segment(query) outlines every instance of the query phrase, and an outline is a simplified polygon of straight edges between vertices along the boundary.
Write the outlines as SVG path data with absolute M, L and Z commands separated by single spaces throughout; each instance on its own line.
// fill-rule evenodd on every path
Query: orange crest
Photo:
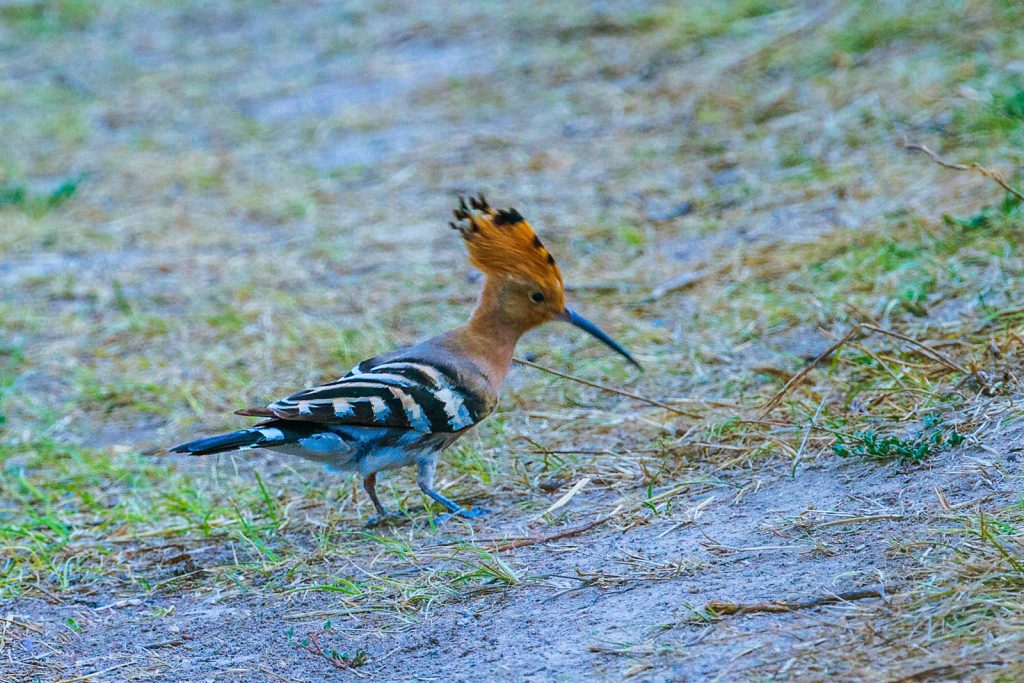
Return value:
M 459 231 L 466 242 L 471 263 L 486 275 L 498 277 L 509 277 L 534 282 L 549 291 L 561 293 L 563 289 L 563 278 L 553 256 L 545 247 L 528 222 L 513 208 L 506 210 L 496 210 L 490 207 L 482 195 L 477 198 L 470 198 L 468 207 L 465 199 L 460 199 L 460 206 L 454 212 L 457 222 L 450 223 L 451 227 Z

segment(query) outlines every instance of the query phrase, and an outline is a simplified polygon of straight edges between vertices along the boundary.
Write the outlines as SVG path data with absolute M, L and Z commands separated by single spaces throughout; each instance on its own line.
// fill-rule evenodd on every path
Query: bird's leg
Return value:
M 388 513 L 380 501 L 375 491 L 376 479 L 376 473 L 371 473 L 364 478 L 363 485 L 378 513 L 382 517 L 387 517 Z
M 418 462 L 418 469 L 417 482 L 423 493 L 442 505 L 448 510 L 448 514 L 441 516 L 435 520 L 436 525 L 442 523 L 454 515 L 470 518 L 474 518 L 486 514 L 488 510 L 477 507 L 467 510 L 435 490 L 433 484 L 437 458 L 435 457 L 423 459 Z
M 375 526 L 390 519 L 403 516 L 401 513 L 391 513 L 383 506 L 378 497 L 375 490 L 376 480 L 376 472 L 367 475 L 363 481 L 364 488 L 368 494 L 379 515 L 367 521 L 366 526 Z

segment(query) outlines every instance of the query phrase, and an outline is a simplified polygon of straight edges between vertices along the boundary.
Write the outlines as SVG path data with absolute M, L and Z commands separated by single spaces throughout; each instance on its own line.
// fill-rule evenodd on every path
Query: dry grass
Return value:
M 1015 2 L 845 2 L 819 8 L 786 2 L 689 3 L 600 13 L 568 7 L 462 6 L 438 13 L 381 5 L 303 10 L 165 2 L 148 17 L 131 5 L 68 1 L 0 5 L 0 247 L 0 597 L 89 605 L 172 594 L 212 600 L 332 598 L 288 612 L 285 623 L 372 615 L 395 629 L 495 593 L 613 591 L 694 573 L 705 559 L 623 554 L 619 569 L 558 577 L 538 569 L 540 556 L 606 527 L 623 534 L 661 523 L 669 531 L 694 524 L 713 501 L 740 505 L 766 479 L 836 457 L 913 474 L 943 452 L 970 447 L 990 454 L 986 466 L 1011 476 L 1024 355 L 1020 203 L 984 178 L 945 169 L 898 146 L 903 138 L 927 144 L 954 162 L 994 167 L 1019 189 L 1024 111 Z M 184 462 L 147 454 L 189 434 L 236 426 L 231 411 L 331 376 L 380 350 L 437 332 L 462 320 L 477 286 L 444 225 L 451 195 L 471 189 L 516 206 L 536 223 L 565 269 L 574 297 L 651 369 L 640 377 L 568 330 L 545 329 L 522 344 L 521 356 L 661 403 L 661 407 L 521 367 L 510 379 L 499 413 L 444 459 L 445 494 L 499 511 L 485 532 L 466 524 L 439 532 L 426 521 L 370 534 L 360 527 L 370 508 L 355 482 L 328 481 L 313 469 L 271 454 Z M 1000 501 L 937 511 L 921 538 L 893 540 L 914 564 L 883 603 L 865 604 L 844 615 L 842 638 L 857 638 L 837 666 L 825 644 L 791 662 L 736 661 L 733 674 L 928 679 L 962 674 L 1015 679 L 1014 652 L 1020 652 L 1021 508 Z M 775 529 L 779 542 L 829 554 L 847 528 L 901 516 L 866 506 L 850 516 L 810 515 Z M 604 656 L 630 658 L 627 673 L 650 672 L 689 656 L 666 627 L 634 643 L 595 646 Z M 0 652 L 41 675 L 76 670 L 56 657 L 17 649 L 14 639 L 45 628 L 18 615 L 0 624 Z M 381 493 L 410 509 L 423 503 L 407 475 L 386 479 Z M 483 21 L 507 27 L 501 39 L 452 41 Z M 693 621 L 718 629 L 720 615 L 695 603 Z M 332 659 L 314 638 L 303 651 Z M 736 553 L 711 539 L 709 553 Z

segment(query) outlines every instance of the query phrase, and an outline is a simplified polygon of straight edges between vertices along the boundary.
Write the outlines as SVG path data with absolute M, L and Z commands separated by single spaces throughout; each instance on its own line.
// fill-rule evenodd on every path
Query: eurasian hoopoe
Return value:
M 295 393 L 264 408 L 243 409 L 236 414 L 268 419 L 251 428 L 189 442 L 172 448 L 171 452 L 204 455 L 249 448 L 267 448 L 326 464 L 330 470 L 358 473 L 382 521 L 389 516 L 375 492 L 376 472 L 417 464 L 420 490 L 454 514 L 472 518 L 486 512 L 477 508 L 468 511 L 432 488 L 438 455 L 494 410 L 503 379 L 510 368 L 516 343 L 524 333 L 548 321 L 561 319 L 589 333 L 640 368 L 638 361 L 593 323 L 566 307 L 563 277 L 553 258 L 524 218 L 515 209 L 493 210 L 482 196 L 461 202 L 451 226 L 462 234 L 472 263 L 487 276 L 476 307 L 466 324 L 413 346 L 389 352 L 364 361 L 336 381 Z

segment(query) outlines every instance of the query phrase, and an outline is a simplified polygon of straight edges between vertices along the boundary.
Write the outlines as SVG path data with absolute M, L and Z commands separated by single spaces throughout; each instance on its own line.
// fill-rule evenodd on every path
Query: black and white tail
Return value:
M 257 427 L 209 437 L 178 445 L 168 450 L 174 453 L 183 453 L 199 456 L 252 448 L 278 446 L 296 441 L 304 435 L 289 429 L 284 429 L 271 425 L 262 425 Z

